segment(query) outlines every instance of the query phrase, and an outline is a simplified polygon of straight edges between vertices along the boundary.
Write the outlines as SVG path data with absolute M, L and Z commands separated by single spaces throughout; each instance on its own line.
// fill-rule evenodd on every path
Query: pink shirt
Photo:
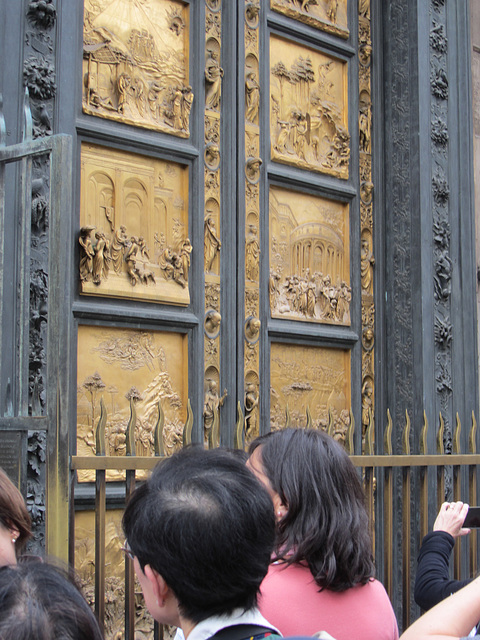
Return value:
M 311 635 L 320 631 L 326 631 L 337 640 L 397 640 L 399 636 L 397 622 L 388 596 L 382 584 L 375 579 L 363 586 L 354 587 L 340 593 L 326 590 L 319 592 L 308 567 L 298 565 L 286 566 L 282 564 L 272 564 L 261 586 L 261 595 L 259 599 L 259 608 L 262 614 L 273 625 L 279 629 L 283 636 L 296 635 Z

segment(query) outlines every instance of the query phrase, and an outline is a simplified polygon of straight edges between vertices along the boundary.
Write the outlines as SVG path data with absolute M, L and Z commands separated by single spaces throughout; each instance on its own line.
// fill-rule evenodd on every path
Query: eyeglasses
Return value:
M 125 538 L 124 544 L 121 548 L 121 552 L 122 551 L 126 554 L 129 559 L 133 561 L 135 556 L 130 547 L 127 540 Z

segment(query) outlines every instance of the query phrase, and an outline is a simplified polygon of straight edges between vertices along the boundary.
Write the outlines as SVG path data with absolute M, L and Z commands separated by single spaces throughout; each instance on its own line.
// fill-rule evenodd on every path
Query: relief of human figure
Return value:
M 260 246 L 258 240 L 258 235 L 257 226 L 254 224 L 249 224 L 249 232 L 246 239 L 245 254 L 245 273 L 248 280 L 255 281 L 258 279 L 259 271 L 259 266 Z
M 93 259 L 95 254 L 92 243 L 90 234 L 96 227 L 88 225 L 81 228 L 80 232 L 79 243 L 81 247 L 79 268 L 80 274 L 80 281 L 85 282 L 92 278 L 93 266 Z
M 369 239 L 363 238 L 361 242 L 361 280 L 362 288 L 369 293 L 372 293 L 373 273 L 373 267 L 375 260 L 372 252 L 370 249 Z
M 209 434 L 212 428 L 215 416 L 215 412 L 222 406 L 227 395 L 226 389 L 221 397 L 219 397 L 216 380 L 208 380 L 208 387 L 205 395 L 203 415 L 204 427 L 204 432 L 205 442 L 208 441 Z
M 125 257 L 127 273 L 130 277 L 130 279 L 132 286 L 135 286 L 139 279 L 136 267 L 136 258 L 139 248 L 138 243 L 138 239 L 132 235 Z
M 115 232 L 111 247 L 111 255 L 113 266 L 113 268 L 116 273 L 120 273 L 123 264 L 123 260 L 126 249 L 128 242 L 128 238 L 126 232 L 126 227 L 122 224 L 116 232 Z
M 259 399 L 255 384 L 251 383 L 247 383 L 245 391 L 245 438 L 248 439 L 256 434 L 256 409 L 259 403 Z
M 185 288 L 188 284 L 188 275 L 190 264 L 190 255 L 193 249 L 189 237 L 182 242 L 182 243 L 178 257 L 178 273 L 176 277 L 174 273 L 174 280 L 180 284 Z
M 93 272 L 92 270 L 94 284 L 99 285 L 102 279 L 107 279 L 109 271 L 109 266 L 111 259 L 109 250 L 110 250 L 109 242 L 103 232 L 97 230 L 95 237 L 97 241 L 94 249 L 95 253 L 93 260 Z
M 327 5 L 327 16 L 329 20 L 333 23 L 336 23 L 337 17 L 338 4 L 338 0 L 328 0 Z
M 252 71 L 247 74 L 245 85 L 245 91 L 246 109 L 245 116 L 247 121 L 251 123 L 256 122 L 259 110 L 260 100 L 260 86 L 256 79 L 256 74 Z
M 206 92 L 205 103 L 205 107 L 208 109 L 218 109 L 220 103 L 221 87 L 221 82 L 224 72 L 220 66 L 217 58 L 217 54 L 214 50 L 209 50 L 209 57 L 207 58 L 205 70 L 205 78 L 208 85 L 209 85 Z
M 122 73 L 118 79 L 117 83 L 118 99 L 118 104 L 117 108 L 118 112 L 123 114 L 125 110 L 127 104 L 128 94 L 131 84 L 131 78 L 126 73 Z
M 221 242 L 216 233 L 215 221 L 212 215 L 207 215 L 204 224 L 204 264 L 206 272 L 211 272 L 214 261 L 221 247 Z
M 190 114 L 192 107 L 194 96 L 191 85 L 183 88 L 182 90 L 183 100 L 182 98 L 181 117 L 181 128 L 185 131 L 189 131 Z

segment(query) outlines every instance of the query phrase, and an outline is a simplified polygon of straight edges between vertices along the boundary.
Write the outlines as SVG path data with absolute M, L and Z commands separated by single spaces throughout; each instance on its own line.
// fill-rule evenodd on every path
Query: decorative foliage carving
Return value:
M 433 195 L 435 200 L 438 204 L 443 205 L 447 203 L 449 198 L 450 191 L 447 180 L 440 174 L 433 175 L 432 181 Z
M 23 74 L 25 83 L 29 90 L 30 96 L 43 100 L 47 100 L 55 96 L 56 92 L 56 85 L 54 68 L 52 64 L 43 58 L 30 58 L 25 61 L 24 65 Z
M 434 143 L 444 148 L 447 144 L 449 139 L 447 124 L 442 118 L 438 117 L 432 121 L 431 128 L 431 137 Z
M 441 67 L 437 67 L 433 66 L 430 78 L 431 89 L 434 96 L 441 99 L 446 100 L 448 97 L 448 77 L 445 69 Z
M 444 26 L 435 22 L 431 30 L 430 35 L 430 46 L 435 50 L 440 53 L 446 53 L 448 41 L 445 34 Z
M 49 29 L 54 26 L 56 19 L 56 11 L 54 6 L 52 0 L 33 0 L 28 4 L 27 16 L 34 26 Z

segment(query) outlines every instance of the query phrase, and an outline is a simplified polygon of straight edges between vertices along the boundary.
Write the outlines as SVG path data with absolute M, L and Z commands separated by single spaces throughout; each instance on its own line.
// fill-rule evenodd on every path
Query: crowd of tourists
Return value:
M 362 483 L 356 470 L 342 446 L 321 430 L 288 429 L 267 434 L 254 440 L 247 452 L 189 446 L 161 461 L 149 477 L 131 495 L 123 515 L 124 551 L 131 559 L 145 599 L 145 605 L 157 622 L 177 627 L 176 640 L 258 640 L 300 636 L 339 640 L 399 640 L 397 621 L 385 588 L 376 578 Z M 0 469 L 0 640 L 98 640 L 104 636 L 72 572 L 23 553 L 31 533 L 30 519 L 23 497 L 7 475 Z M 449 579 L 449 561 L 456 537 L 470 533 L 464 525 L 468 504 L 444 503 L 420 550 L 414 598 L 427 612 L 402 633 L 400 640 L 441 640 L 474 637 L 480 617 L 480 578 L 464 583 Z

